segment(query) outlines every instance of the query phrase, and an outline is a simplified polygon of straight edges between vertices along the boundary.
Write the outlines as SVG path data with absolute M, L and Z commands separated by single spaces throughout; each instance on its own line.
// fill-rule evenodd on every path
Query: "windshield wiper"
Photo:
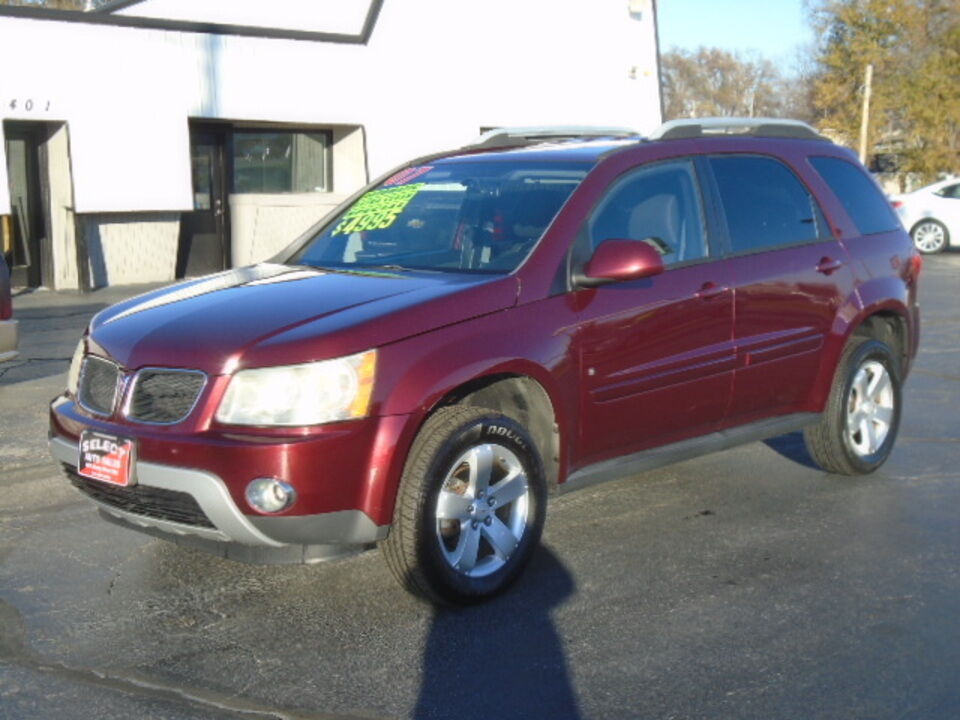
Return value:
M 359 270 L 369 269 L 376 270 L 407 271 L 413 269 L 407 267 L 395 264 L 385 264 L 381 265 L 358 265 L 355 267 Z

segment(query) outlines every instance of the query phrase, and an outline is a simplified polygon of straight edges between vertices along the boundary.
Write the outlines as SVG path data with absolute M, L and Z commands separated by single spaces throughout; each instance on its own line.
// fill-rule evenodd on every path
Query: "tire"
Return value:
M 842 353 L 826 407 L 819 423 L 805 429 L 804 437 L 807 450 L 818 465 L 828 472 L 847 475 L 872 473 L 886 461 L 895 442 L 901 413 L 901 382 L 898 362 L 890 347 L 879 340 L 853 337 Z
M 917 250 L 923 254 L 934 254 L 942 252 L 949 245 L 949 233 L 946 227 L 938 221 L 931 219 L 927 219 L 918 223 L 911 231 L 911 237 Z
M 394 577 L 410 592 L 438 604 L 466 605 L 482 601 L 506 589 L 521 573 L 539 542 L 544 522 L 547 493 L 543 464 L 536 446 L 525 428 L 514 420 L 489 409 L 454 406 L 440 409 L 426 421 L 411 447 L 399 488 L 392 528 L 380 548 Z

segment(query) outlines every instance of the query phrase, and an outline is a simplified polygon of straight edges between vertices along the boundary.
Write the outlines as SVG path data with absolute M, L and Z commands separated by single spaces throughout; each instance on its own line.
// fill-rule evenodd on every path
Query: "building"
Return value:
M 460 0 L 112 0 L 86 12 L 0 6 L 0 97 L 4 160 L 0 165 L 0 237 L 19 284 L 82 289 L 112 284 L 164 281 L 259 261 L 279 251 L 369 179 L 414 156 L 462 145 L 489 127 L 535 125 L 602 125 L 651 130 L 661 122 L 655 0 Z

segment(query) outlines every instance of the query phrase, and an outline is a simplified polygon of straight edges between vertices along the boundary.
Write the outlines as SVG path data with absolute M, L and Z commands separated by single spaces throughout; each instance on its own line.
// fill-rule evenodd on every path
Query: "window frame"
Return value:
M 721 259 L 723 250 L 722 244 L 718 243 L 715 232 L 715 222 L 709 196 L 703 186 L 704 181 L 698 155 L 682 155 L 637 164 L 626 169 L 610 181 L 586 214 L 578 229 L 567 255 L 567 291 L 575 291 L 579 289 L 573 279 L 579 275 L 595 251 L 592 242 L 590 225 L 612 195 L 622 185 L 638 174 L 665 166 L 683 164 L 688 167 L 694 186 L 693 190 L 697 203 L 706 254 L 702 257 L 663 265 L 664 273 Z
M 228 195 L 316 195 L 333 192 L 333 130 L 325 127 L 312 127 L 300 125 L 233 123 L 226 126 L 226 140 Z M 292 189 L 284 191 L 238 191 L 235 186 L 236 174 L 235 160 L 236 136 L 243 133 L 286 134 L 321 135 L 325 138 L 323 169 L 324 191 L 297 191 Z
M 724 258 L 736 258 L 768 252 L 774 252 L 792 248 L 808 246 L 835 240 L 830 229 L 829 222 L 818 197 L 795 167 L 778 155 L 755 152 L 714 152 L 703 156 L 704 171 L 717 215 L 718 231 L 723 237 Z M 812 203 L 811 208 L 814 212 L 814 226 L 816 231 L 813 238 L 799 242 L 787 242 L 755 248 L 735 251 L 719 184 L 713 171 L 711 159 L 754 158 L 775 162 L 788 171 L 808 195 Z
M 889 200 L 874 178 L 866 168 L 849 158 L 821 153 L 810 153 L 806 158 L 806 164 L 816 175 L 835 199 L 849 220 L 858 237 L 865 238 L 895 232 L 902 227 L 902 222 L 897 213 L 889 203 Z M 816 164 L 817 160 L 825 160 L 845 164 L 861 175 L 864 181 L 873 185 L 889 216 L 893 221 L 892 226 L 886 229 L 864 232 L 844 198 L 834 187 L 833 183 L 823 174 Z
M 944 199 L 953 200 L 960 200 L 960 182 L 956 182 L 944 186 L 934 193 L 935 195 Z M 947 190 L 952 190 L 953 194 L 947 194 Z

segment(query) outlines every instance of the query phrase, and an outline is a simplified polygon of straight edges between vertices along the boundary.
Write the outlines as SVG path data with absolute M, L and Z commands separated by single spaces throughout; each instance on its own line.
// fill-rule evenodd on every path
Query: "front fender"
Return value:
M 578 396 L 578 367 L 572 351 L 573 314 L 563 296 L 516 307 L 444 328 L 379 348 L 378 373 L 374 394 L 374 412 L 386 418 L 402 418 L 402 428 L 395 427 L 389 461 L 381 465 L 375 493 L 379 498 L 378 504 L 392 506 L 406 459 L 418 431 L 427 417 L 444 399 L 480 379 L 497 376 L 526 376 L 539 383 L 551 401 L 560 435 L 561 478 L 566 467 Z

